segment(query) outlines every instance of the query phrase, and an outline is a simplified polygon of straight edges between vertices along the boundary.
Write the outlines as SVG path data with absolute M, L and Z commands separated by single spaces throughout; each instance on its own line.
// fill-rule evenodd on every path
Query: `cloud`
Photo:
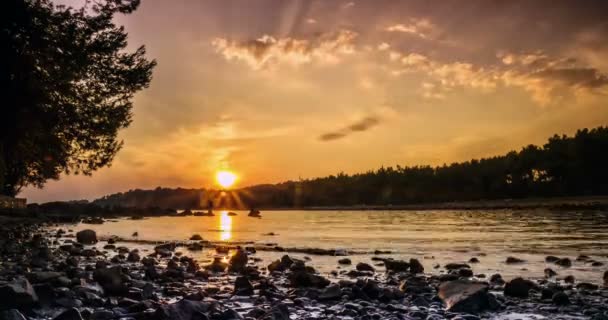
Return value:
M 328 141 L 340 139 L 345 137 L 353 133 L 366 131 L 380 123 L 380 119 L 375 116 L 368 116 L 341 129 L 323 134 L 318 138 L 323 141 Z
M 501 73 L 501 80 L 507 85 L 514 86 L 518 86 L 531 93 L 534 100 L 541 105 L 548 105 L 556 98 L 562 97 L 568 93 L 593 93 L 600 92 L 608 86 L 608 76 L 597 69 L 588 66 L 571 57 L 561 58 L 552 58 L 540 52 L 535 53 L 509 54 L 499 56 L 505 64 L 511 68 Z
M 438 32 L 439 28 L 435 25 L 428 19 L 423 19 L 411 18 L 409 23 L 405 24 L 395 24 L 387 27 L 384 31 L 390 32 L 394 32 L 410 34 L 425 39 L 429 39 L 434 38 L 435 34 Z
M 488 92 L 494 91 L 498 86 L 519 87 L 530 93 L 532 98 L 538 105 L 545 106 L 568 94 L 594 93 L 601 92 L 608 87 L 608 76 L 597 69 L 588 66 L 570 57 L 554 58 L 540 51 L 529 53 L 516 54 L 512 53 L 502 53 L 497 56 L 499 63 L 487 66 L 483 66 L 463 61 L 443 62 L 419 53 L 403 53 L 392 50 L 389 54 L 389 60 L 398 65 L 392 69 L 392 75 L 398 75 L 417 72 L 425 75 L 432 81 L 424 81 L 420 89 L 421 95 L 425 98 L 432 98 L 443 99 L 447 93 L 456 88 L 470 88 Z
M 336 63 L 340 62 L 342 56 L 355 53 L 354 41 L 358 34 L 349 30 L 341 30 L 336 32 L 322 34 L 311 39 L 297 39 L 289 37 L 281 38 L 276 38 L 269 35 L 265 35 L 257 39 L 245 41 L 239 41 L 229 40 L 225 38 L 216 38 L 212 41 L 212 45 L 218 53 L 228 60 L 239 60 L 244 62 L 254 69 L 262 69 L 272 65 L 283 63 L 291 64 L 296 66 L 317 61 L 324 63 Z

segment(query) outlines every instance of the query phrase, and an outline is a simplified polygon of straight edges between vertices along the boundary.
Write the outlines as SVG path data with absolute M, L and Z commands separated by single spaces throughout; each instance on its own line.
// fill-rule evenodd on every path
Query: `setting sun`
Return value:
M 232 186 L 235 182 L 237 179 L 237 175 L 234 173 L 230 171 L 222 170 L 223 171 L 218 171 L 216 174 L 216 179 L 218 183 L 218 184 L 224 188 L 228 188 Z

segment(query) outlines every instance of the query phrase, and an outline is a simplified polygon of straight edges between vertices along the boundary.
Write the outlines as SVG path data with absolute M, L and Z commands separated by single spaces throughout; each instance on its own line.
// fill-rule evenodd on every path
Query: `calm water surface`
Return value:
M 489 274 L 499 272 L 507 278 L 520 275 L 528 277 L 542 277 L 545 267 L 551 267 L 561 276 L 573 274 L 577 279 L 599 283 L 606 267 L 594 267 L 582 262 L 575 262 L 572 268 L 564 269 L 544 263 L 545 255 L 554 255 L 574 259 L 581 254 L 589 255 L 595 260 L 608 264 L 608 212 L 600 212 L 533 210 L 467 211 L 442 210 L 434 211 L 265 211 L 261 219 L 247 217 L 246 212 L 235 211 L 239 216 L 229 217 L 226 211 L 217 211 L 215 217 L 161 217 L 135 221 L 126 219 L 99 225 L 78 225 L 76 229 L 93 228 L 102 236 L 116 235 L 128 239 L 135 239 L 132 232 L 138 232 L 137 239 L 159 241 L 186 240 L 196 232 L 209 241 L 253 241 L 259 244 L 276 243 L 284 247 L 300 247 L 333 249 L 339 248 L 358 253 L 350 256 L 354 263 L 360 261 L 369 262 L 374 250 L 390 250 L 393 254 L 387 255 L 398 259 L 419 258 L 428 272 L 441 272 L 433 267 L 437 264 L 466 261 L 475 256 L 482 262 L 472 266 L 475 272 Z M 311 264 L 323 272 L 335 271 L 338 257 L 312 256 Z M 520 265 L 507 265 L 503 262 L 509 256 L 514 256 L 528 261 Z M 203 262 L 211 257 L 213 251 L 189 252 Z M 269 261 L 285 253 L 259 252 L 258 256 Z M 277 234 L 273 236 L 264 235 L 271 232 Z M 293 253 L 297 258 L 305 255 Z

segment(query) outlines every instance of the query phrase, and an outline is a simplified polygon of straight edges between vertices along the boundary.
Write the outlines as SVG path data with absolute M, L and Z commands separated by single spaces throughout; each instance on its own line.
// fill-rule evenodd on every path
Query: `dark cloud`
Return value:
M 600 73 L 597 69 L 589 68 L 565 68 L 563 69 L 546 69 L 536 73 L 532 74 L 532 77 L 541 79 L 558 81 L 570 86 L 574 86 L 584 88 L 593 89 L 608 85 L 608 77 L 605 75 Z
M 330 132 L 323 134 L 319 137 L 319 140 L 324 141 L 328 141 L 340 139 L 345 137 L 352 133 L 357 132 L 362 132 L 367 130 L 379 124 L 380 123 L 380 119 L 374 116 L 368 116 L 364 118 L 343 128 L 339 130 Z

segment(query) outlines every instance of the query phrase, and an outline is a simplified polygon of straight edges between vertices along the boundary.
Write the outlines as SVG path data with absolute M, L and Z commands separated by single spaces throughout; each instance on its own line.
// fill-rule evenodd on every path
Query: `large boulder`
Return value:
M 439 287 L 438 295 L 444 302 L 446 304 L 447 310 L 454 312 L 478 313 L 491 307 L 488 291 L 488 284 L 466 280 L 456 280 L 454 281 L 444 282 Z
M 8 283 L 0 286 L 0 308 L 2 310 L 15 308 L 20 309 L 28 309 L 36 305 L 38 298 L 33 288 L 27 279 L 23 278 L 18 278 Z
M 97 243 L 97 239 L 96 232 L 90 229 L 86 229 L 79 232 L 77 232 L 76 237 L 77 241 L 82 244 L 93 244 Z
M 175 303 L 167 305 L 162 305 L 155 311 L 153 319 L 156 320 L 192 320 L 207 319 L 206 315 L 210 310 L 210 304 L 202 301 L 181 300 Z
M 524 279 L 519 277 L 507 282 L 504 289 L 504 294 L 507 296 L 523 298 L 527 298 L 529 295 L 529 291 L 537 287 L 535 283 L 529 280 Z

